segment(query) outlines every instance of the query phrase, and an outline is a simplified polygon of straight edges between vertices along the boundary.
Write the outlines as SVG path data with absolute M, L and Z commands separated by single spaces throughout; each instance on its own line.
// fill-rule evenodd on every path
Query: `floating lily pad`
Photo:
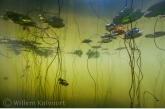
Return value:
M 126 39 L 130 39 L 137 38 L 143 35 L 141 34 L 143 33 L 137 33 L 139 34 L 131 35 L 125 35 L 124 39 L 125 38 Z
M 118 15 L 114 18 L 113 19 L 113 23 L 118 24 L 127 24 L 135 21 L 141 18 L 144 14 L 144 12 L 140 12 L 142 11 L 140 9 L 136 10 L 135 10 L 132 8 L 126 8 L 126 9 L 118 13 Z
M 92 46 L 92 48 L 97 48 L 95 49 L 101 48 L 100 44 L 99 46 Z
M 89 43 L 93 41 L 89 39 L 85 39 L 81 42 L 84 43 Z
M 151 7 L 147 9 L 147 13 L 144 15 L 146 18 L 155 17 L 159 15 L 164 15 L 165 13 L 165 1 L 161 1 L 163 2 L 160 2 L 151 6 Z
M 154 38 L 154 35 L 152 34 L 148 34 L 144 36 L 147 38 Z
M 148 38 L 152 38 L 156 37 L 154 38 L 165 36 L 165 32 L 163 31 L 159 31 L 157 32 L 153 33 L 155 34 L 148 34 L 144 37 Z
M 108 50 L 108 48 L 103 48 L 100 50 Z
M 58 22 L 63 22 L 63 19 L 59 17 L 53 16 L 53 18 L 52 16 L 50 20 L 52 20 Z
M 119 25 L 117 24 L 122 24 L 122 19 L 124 19 L 130 15 L 134 10 L 133 8 L 127 8 L 123 10 L 116 15 L 114 19 L 113 17 L 113 23 Z
M 108 39 L 103 39 L 100 41 L 97 42 L 99 43 L 108 43 L 112 41 L 112 39 L 110 38 L 106 38 Z
M 155 32 L 154 35 L 158 37 L 163 36 L 165 36 L 165 32 L 163 31 L 157 31 L 159 32 Z
M 3 17 L 3 18 L 12 20 L 14 23 L 19 24 L 25 26 L 36 26 L 36 24 L 33 20 L 32 22 L 32 18 L 26 15 L 21 14 L 17 12 L 11 11 L 7 11 L 6 9 L 5 13 L 6 12 L 4 16 Z
M 140 11 L 142 10 L 139 9 L 138 10 L 134 10 L 134 11 L 130 16 L 131 22 L 126 22 L 125 24 L 133 22 L 141 18 L 144 14 L 145 13 Z
M 54 28 L 60 28 L 65 27 L 65 24 L 62 22 L 58 22 L 55 21 L 47 23 L 50 25 Z
M 142 36 L 142 34 L 143 30 L 139 30 L 138 28 L 133 28 L 133 29 L 128 31 L 124 38 L 126 39 L 130 39 L 135 38 Z
M 117 39 L 114 37 L 118 35 L 118 33 L 113 33 L 111 34 L 105 33 L 105 35 L 100 37 L 103 39 L 106 38 L 107 39 L 108 38 L 113 39 Z
M 63 23 L 63 19 L 55 16 L 47 18 L 45 18 L 40 15 L 40 19 L 44 22 L 42 23 L 47 23 L 53 27 L 54 28 L 60 28 L 65 27 L 65 24 Z
M 122 50 L 127 48 L 125 47 L 120 47 L 116 49 L 114 50 Z

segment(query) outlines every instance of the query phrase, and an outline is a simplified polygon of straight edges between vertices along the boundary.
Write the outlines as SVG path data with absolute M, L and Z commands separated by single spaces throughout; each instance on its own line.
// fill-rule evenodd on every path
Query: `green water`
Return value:
M 126 0 L 46 0 L 2 0 L 0 6 L 0 15 L 4 16 L 6 10 L 11 11 L 15 11 L 21 14 L 30 16 L 36 24 L 35 26 L 28 26 L 19 21 L 14 22 L 10 19 L 6 20 L 1 17 L 0 20 L 0 89 L 0 107 L 83 107 L 100 107 L 104 108 L 111 107 L 118 107 L 122 108 L 127 107 L 142 107 L 161 108 L 165 107 L 165 93 L 165 84 L 164 80 L 165 76 L 165 48 L 164 44 L 165 21 L 164 17 L 157 19 L 158 17 L 147 18 L 143 17 L 134 22 L 123 25 L 125 33 L 103 41 L 101 37 L 106 33 L 110 34 L 111 33 L 105 30 L 105 25 L 108 23 L 112 23 L 113 19 L 124 7 L 126 3 Z M 141 11 L 145 11 L 151 6 L 163 0 L 134 0 L 132 8 L 137 9 L 141 9 Z M 128 30 L 135 28 L 135 27 L 142 31 L 143 31 L 139 37 L 131 39 L 123 39 Z M 52 27 L 51 24 L 53 18 L 54 15 L 56 20 L 53 24 L 56 25 Z M 129 9 L 131 5 L 131 0 L 127 0 L 127 5 Z M 40 20 L 40 15 L 50 21 L 47 21 Z M 157 37 L 152 36 L 154 32 L 160 32 Z M 148 34 L 152 34 L 150 38 L 144 37 Z M 31 21 L 25 19 L 24 21 L 29 22 Z M 56 17 L 60 17 L 61 19 L 56 19 Z M 108 42 L 106 43 L 99 43 L 101 42 Z M 61 23 L 63 19 L 63 25 Z

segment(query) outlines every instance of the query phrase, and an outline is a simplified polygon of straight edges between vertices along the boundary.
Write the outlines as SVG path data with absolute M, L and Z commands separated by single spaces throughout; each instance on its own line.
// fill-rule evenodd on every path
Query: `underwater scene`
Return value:
M 165 108 L 165 33 L 165 0 L 1 0 L 0 9 L 0 95 L 0 107 L 22 107 L 26 108 L 31 107 L 36 108 L 40 107 L 75 108 L 126 108 Z

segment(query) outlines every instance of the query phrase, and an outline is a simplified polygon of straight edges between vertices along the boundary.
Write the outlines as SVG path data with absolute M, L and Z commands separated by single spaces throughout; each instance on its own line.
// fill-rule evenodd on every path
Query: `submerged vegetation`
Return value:
M 80 57 L 81 57 L 83 53 L 82 50 L 76 50 L 72 53 L 78 55 Z
M 18 2 L 11 3 L 11 8 L 5 9 L 0 21 L 2 26 L 0 32 L 0 52 L 1 64 L 0 68 L 1 76 L 1 102 L 6 98 L 13 100 L 37 101 L 42 103 L 45 105 L 16 105 L 13 103 L 9 106 L 4 104 L 0 107 L 132 107 L 165 107 L 164 103 L 165 99 L 164 94 L 164 90 L 165 84 L 164 80 L 165 76 L 164 71 L 165 57 L 164 38 L 165 34 L 164 27 L 164 19 L 165 14 L 164 1 L 156 3 L 149 7 L 143 0 L 136 2 L 140 5 L 133 6 L 136 4 L 135 0 L 127 0 L 123 1 L 119 4 L 117 0 L 98 0 L 94 1 L 90 0 L 67 0 L 43 1 L 37 2 L 33 1 L 27 2 L 27 7 L 25 8 L 22 4 L 22 10 L 16 5 L 14 3 L 18 4 L 20 1 Z M 150 22 L 151 19 L 145 19 L 151 17 L 157 18 L 154 23 Z M 153 30 L 151 30 L 147 23 L 153 24 Z M 2 1 L 4 5 L 10 4 L 9 1 Z M 146 14 L 143 10 L 143 6 L 147 6 Z
M 89 59 L 92 58 L 97 58 L 101 55 L 100 54 L 96 49 L 96 51 L 92 51 L 90 48 L 86 54 L 86 56 L 87 54 Z

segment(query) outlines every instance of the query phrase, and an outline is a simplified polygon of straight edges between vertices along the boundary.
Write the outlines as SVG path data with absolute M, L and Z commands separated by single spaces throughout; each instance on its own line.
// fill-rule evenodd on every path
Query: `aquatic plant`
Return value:
M 4 80 L 8 80 L 8 77 L 4 77 Z
M 145 99 L 146 94 L 148 94 L 152 96 L 155 100 L 157 103 L 159 100 L 159 99 L 155 97 L 156 96 L 151 93 L 147 91 L 144 91 L 143 94 L 143 108 L 145 108 L 146 97 Z
M 151 80 L 156 75 L 158 75 L 154 80 L 153 95 L 148 87 L 144 86 L 146 81 L 144 83 L 142 88 L 141 86 L 141 82 L 143 78 L 143 73 L 141 69 L 142 64 L 141 62 L 141 53 L 139 46 L 145 51 L 144 46 L 137 45 L 136 41 L 139 42 L 139 40 L 144 38 L 136 39 L 133 28 L 141 27 L 145 29 L 145 24 L 139 26 L 138 22 L 135 22 L 140 18 L 138 11 L 133 14 L 132 7 L 134 0 L 130 1 L 126 0 L 126 2 L 131 3 L 131 8 L 124 8 L 132 12 L 132 18 L 130 17 L 130 13 L 123 10 L 123 19 L 117 19 L 115 20 L 129 25 L 124 25 L 125 29 L 115 41 L 112 33 L 108 33 L 110 36 L 103 35 L 105 30 L 104 29 L 105 22 L 108 23 L 105 19 L 109 19 L 115 13 L 109 14 L 112 9 L 108 3 L 119 3 L 116 1 L 96 0 L 94 1 L 90 0 L 86 2 L 82 0 L 71 0 L 63 2 L 63 0 L 59 0 L 47 2 L 41 0 L 40 3 L 34 4 L 37 8 L 28 12 L 28 13 L 22 15 L 32 16 L 37 25 L 33 27 L 20 27 L 20 25 L 14 25 L 18 31 L 14 31 L 14 39 L 11 37 L 8 39 L 0 38 L 0 45 L 4 45 L 8 49 L 0 49 L 0 56 L 3 56 L 2 63 L 5 62 L 4 71 L 2 65 L 1 72 L 5 71 L 2 77 L 5 85 L 2 83 L 2 89 L 3 91 L 6 85 L 5 95 L 10 98 L 10 83 L 15 82 L 12 87 L 14 91 L 15 95 L 14 99 L 24 99 L 30 101 L 34 100 L 49 101 L 65 101 L 67 105 L 63 106 L 58 105 L 54 106 L 47 105 L 41 106 L 31 106 L 34 107 L 120 107 L 128 107 L 128 103 L 132 107 L 148 107 L 146 106 L 160 107 L 164 106 L 163 102 L 164 98 L 163 93 L 164 83 L 164 75 L 159 76 L 161 69 L 163 73 L 163 64 L 165 61 L 161 59 L 160 70 L 158 74 L 151 72 L 148 72 L 154 74 L 144 75 Z M 69 50 L 73 50 L 71 58 L 60 50 L 62 49 Z M 156 32 L 149 37 L 155 38 L 158 36 L 163 40 L 163 32 L 159 34 Z M 9 35 L 13 33 L 7 27 L 3 34 Z M 87 49 L 86 57 L 80 58 L 83 54 L 82 49 Z M 62 28 L 64 20 L 68 26 L 66 28 Z M 73 8 L 74 12 L 70 14 L 70 7 Z M 128 30 L 124 39 L 123 35 L 127 29 Z M 53 6 L 53 9 L 45 6 L 51 6 L 51 2 Z M 143 66 L 148 66 L 152 64 L 148 63 Z M 44 12 L 45 9 L 52 12 Z M 125 58 L 125 64 L 121 59 Z M 144 42 L 145 47 L 149 44 Z M 154 56 L 156 51 L 150 56 Z M 152 85 L 152 81 L 148 81 L 151 85 Z M 84 9 L 83 5 L 88 6 Z M 65 14 L 60 15 L 63 11 Z M 163 81 L 158 78 L 162 77 Z M 53 12 L 57 10 L 57 14 Z M 121 45 L 125 43 L 125 47 Z M 160 80 L 163 84 L 159 84 Z M 144 91 L 147 87 L 148 91 Z M 155 102 L 152 104 L 148 104 L 151 102 Z M 129 16 L 124 15 L 129 13 Z M 127 33 L 130 33 L 127 38 Z M 9 53 L 14 52 L 14 55 Z M 145 59 L 142 62 L 147 62 Z M 141 98 L 142 93 L 144 98 Z M 56 5 L 52 3 L 57 2 Z M 38 18 L 45 18 L 42 20 Z M 100 41 L 101 44 L 96 43 Z M 126 92 L 128 95 L 124 96 Z M 62 8 L 64 4 L 64 10 Z M 83 11 L 87 9 L 89 11 Z M 75 18 L 67 17 L 71 16 Z M 9 63 L 11 62 L 11 68 Z M 21 107 L 20 105 L 15 107 Z M 134 19 L 135 21 L 132 26 Z M 55 29 L 60 28 L 62 29 Z
M 133 28 L 132 30 L 128 30 L 124 37 L 125 39 L 129 39 L 136 38 L 142 36 L 142 34 L 143 30 L 139 30 L 138 28 Z
M 80 57 L 81 57 L 83 53 L 82 50 L 76 50 L 72 53 L 78 55 Z
M 5 12 L 6 12 L 3 17 L 5 19 L 9 19 L 13 21 L 14 23 L 19 24 L 23 26 L 31 26 L 35 27 L 36 25 L 36 24 L 33 20 L 32 22 L 32 18 L 26 15 L 21 14 L 17 12 L 9 11 L 6 10 Z
M 112 39 L 110 38 L 106 38 L 108 39 L 103 39 L 100 41 L 97 42 L 99 43 L 108 43 L 112 41 Z
M 138 46 L 136 44 L 135 40 L 132 33 L 131 35 L 130 33 L 131 38 L 129 39 L 124 38 L 124 41 L 125 47 L 129 56 L 129 60 L 130 58 L 129 62 L 131 73 L 131 84 L 129 92 L 130 100 L 131 100 L 130 107 L 133 108 L 135 104 L 135 98 L 137 99 L 137 103 L 139 107 L 141 107 L 140 98 L 140 88 L 141 82 L 143 78 L 143 76 L 141 68 L 141 52 L 139 48 L 138 50 Z M 139 71 L 137 72 L 135 71 L 135 67 L 137 67 Z M 133 29 L 132 25 L 132 21 L 131 24 L 131 30 Z M 138 55 L 136 59 L 135 57 L 135 54 Z M 130 21 L 132 20 L 130 17 Z M 129 49 L 130 47 L 130 51 Z
M 92 58 L 96 58 L 100 57 L 100 53 L 97 51 L 92 51 L 90 48 L 86 54 L 90 60 Z
M 113 19 L 113 23 L 118 24 L 128 24 L 132 22 L 136 21 L 141 18 L 144 14 L 144 12 L 140 12 L 142 11 L 140 9 L 136 10 L 132 8 L 127 8 L 125 9 L 117 14 L 119 14 L 119 15 L 114 17 Z M 131 22 L 130 20 L 131 18 Z
M 165 1 L 160 2 L 158 3 L 153 5 L 147 9 L 147 13 L 143 16 L 148 18 L 152 17 L 155 17 L 159 15 L 164 15 L 165 13 L 165 6 L 164 8 L 165 4 Z
M 89 43 L 93 41 L 89 39 L 85 39 L 81 42 L 84 43 Z
M 50 17 L 46 19 L 47 18 L 42 18 L 43 22 L 43 23 L 47 23 L 54 28 L 60 28 L 65 27 L 65 24 L 63 23 L 63 19 L 55 16 L 51 16 L 53 17 Z
M 153 34 L 148 34 L 144 36 L 147 38 L 152 38 L 156 37 L 154 38 L 165 36 L 165 32 L 163 31 L 158 31 Z
M 157 17 L 157 18 L 154 25 L 154 33 L 153 31 L 154 39 L 154 43 L 157 48 L 163 51 L 165 51 L 165 49 L 164 48 L 160 48 L 157 44 L 156 41 L 156 37 L 160 37 L 160 36 L 164 35 L 164 32 L 156 32 L 156 27 L 158 20 L 162 18 L 163 17 Z M 164 3 L 165 3 L 165 2 L 164 1 Z M 150 37 L 151 37 L 151 36 L 150 35 Z

